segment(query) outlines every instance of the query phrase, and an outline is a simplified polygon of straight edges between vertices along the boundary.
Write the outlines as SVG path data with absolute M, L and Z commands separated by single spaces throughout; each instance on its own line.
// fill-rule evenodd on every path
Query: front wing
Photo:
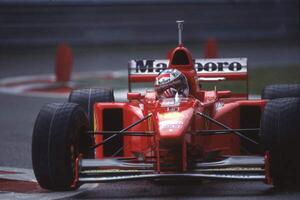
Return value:
M 111 181 L 137 180 L 142 179 L 184 178 L 197 179 L 219 179 L 264 181 L 267 180 L 266 172 L 267 173 L 265 157 L 260 156 L 226 156 L 216 162 L 199 162 L 194 164 L 190 169 L 185 172 L 175 173 L 160 173 L 155 170 L 155 162 L 150 161 L 144 162 L 139 161 L 135 158 L 116 158 L 94 159 L 81 159 L 79 156 L 76 161 L 76 178 L 74 184 L 83 183 L 108 182 Z

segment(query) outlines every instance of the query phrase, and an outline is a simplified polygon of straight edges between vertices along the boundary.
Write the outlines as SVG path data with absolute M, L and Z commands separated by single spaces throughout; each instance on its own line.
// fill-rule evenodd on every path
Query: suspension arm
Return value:
M 236 131 L 233 129 L 232 129 L 229 127 L 221 123 L 207 115 L 201 112 L 197 112 L 196 114 L 200 116 L 205 118 L 206 119 L 223 128 L 239 136 L 244 139 L 257 145 L 258 145 L 258 143 L 250 138 L 249 138 L 238 131 Z
M 231 129 L 233 130 L 231 131 L 232 130 L 223 129 L 225 130 L 198 130 L 197 129 L 196 134 L 203 135 L 217 135 L 228 134 L 232 133 L 232 131 L 238 131 L 239 132 L 248 131 L 255 132 L 261 130 L 258 128 L 250 128 L 248 129 Z
M 100 146 L 103 145 L 109 141 L 113 138 L 114 138 L 121 135 L 128 130 L 133 127 L 139 124 L 145 120 L 151 117 L 152 115 L 152 113 L 149 114 L 141 119 L 135 122 L 127 127 L 112 135 L 101 142 L 92 147 L 91 148 L 91 149 L 95 149 Z
M 149 137 L 154 136 L 154 132 L 152 131 L 126 131 L 122 132 L 123 135 L 130 136 L 144 136 Z M 113 134 L 117 134 L 121 131 L 87 131 L 88 134 L 98 135 Z

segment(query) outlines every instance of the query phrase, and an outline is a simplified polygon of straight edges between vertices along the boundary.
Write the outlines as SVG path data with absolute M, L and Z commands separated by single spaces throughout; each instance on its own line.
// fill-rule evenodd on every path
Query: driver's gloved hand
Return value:
M 162 96 L 165 98 L 170 98 L 175 97 L 175 96 L 177 92 L 177 90 L 173 88 L 168 88 L 167 90 L 163 92 Z

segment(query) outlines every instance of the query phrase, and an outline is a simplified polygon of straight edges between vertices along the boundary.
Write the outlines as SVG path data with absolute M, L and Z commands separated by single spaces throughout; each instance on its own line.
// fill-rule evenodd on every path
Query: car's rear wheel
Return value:
M 264 112 L 262 116 L 261 127 L 261 135 L 264 148 L 267 151 L 269 151 L 270 159 L 270 172 L 273 182 L 275 186 L 281 186 L 288 187 L 300 184 L 300 160 L 298 155 L 300 151 L 300 98 L 280 98 L 278 99 L 270 100 L 265 107 Z
M 114 102 L 114 94 L 112 89 L 106 88 L 85 88 L 87 89 L 82 89 L 74 90 L 70 93 L 69 97 L 68 102 L 75 103 L 79 104 L 84 110 L 87 114 L 89 120 L 90 130 L 93 130 L 94 126 L 94 121 L 93 119 L 94 115 L 93 111 L 93 107 L 96 102 Z
M 74 90 L 70 93 L 68 101 L 70 102 L 79 104 L 85 111 L 88 117 L 89 121 L 89 130 L 93 131 L 94 129 L 94 104 L 98 102 L 114 102 L 114 94 L 112 89 L 108 88 L 85 88 L 87 89 L 82 89 Z M 106 156 L 110 156 L 114 155 L 116 151 L 116 147 L 122 146 L 122 138 L 120 137 L 112 139 L 109 143 L 103 145 L 103 149 L 105 157 Z M 118 125 L 118 121 L 112 117 L 111 116 L 109 120 L 104 119 L 103 122 L 103 127 L 109 127 L 113 128 L 111 124 L 113 123 L 115 127 L 119 127 Z M 113 134 L 105 134 L 102 139 L 105 139 L 111 136 Z M 111 129 L 107 131 L 112 131 L 116 129 Z M 101 114 L 104 116 L 105 112 Z
M 112 89 L 108 88 L 89 88 L 83 89 L 73 90 L 70 95 L 68 101 L 70 102 L 79 104 L 86 112 L 89 119 L 89 128 L 92 132 L 94 129 L 94 104 L 98 102 L 113 102 L 115 101 L 114 97 L 114 93 Z M 122 114 L 120 114 L 116 108 L 111 110 L 106 110 L 102 113 L 103 119 L 103 128 L 107 131 L 117 131 L 123 129 L 123 119 Z M 103 145 L 103 152 L 104 156 L 111 156 L 115 155 L 117 156 L 121 156 L 123 151 L 122 150 L 118 153 L 116 153 L 119 149 L 123 147 L 123 137 L 118 137 L 111 139 L 108 143 Z M 114 134 L 104 134 L 103 139 L 108 138 Z
M 291 97 L 300 97 L 300 84 L 276 84 L 272 85 L 269 85 L 264 88 L 261 95 L 262 97 L 262 99 L 273 99 Z
M 46 104 L 40 111 L 36 120 L 33 132 L 32 141 L 32 159 L 33 169 L 37 180 L 41 187 L 45 189 L 62 191 L 76 189 L 76 187 L 70 187 L 73 183 L 75 175 L 75 161 L 78 155 L 82 154 L 84 158 L 94 153 L 90 148 L 91 144 L 90 136 L 86 132 L 88 125 L 88 120 L 83 110 L 79 105 L 72 103 L 53 103 L 51 104 Z

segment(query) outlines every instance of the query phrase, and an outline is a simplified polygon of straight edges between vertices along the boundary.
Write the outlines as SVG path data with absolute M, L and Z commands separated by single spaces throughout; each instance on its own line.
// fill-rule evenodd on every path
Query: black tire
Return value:
M 284 187 L 299 186 L 300 180 L 300 160 L 298 156 L 300 149 L 300 98 L 281 98 L 269 101 L 265 107 L 264 112 L 262 117 L 261 128 L 261 136 L 263 144 L 265 150 L 270 152 L 270 171 L 274 186 Z
M 89 130 L 93 131 L 94 129 L 94 112 L 93 107 L 95 103 L 100 102 L 114 102 L 114 94 L 112 89 L 108 88 L 85 88 L 87 89 L 82 89 L 74 90 L 70 93 L 68 101 L 70 102 L 79 104 L 85 111 L 87 114 L 89 121 Z M 110 141 L 110 143 L 103 145 L 104 156 L 111 156 L 115 154 L 116 149 L 114 149 L 122 144 L 122 138 L 115 138 Z M 111 122 L 105 125 L 113 129 L 108 129 L 111 130 L 116 130 L 110 126 Z M 104 136 L 104 139 L 109 137 L 113 134 L 108 134 Z M 103 124 L 107 123 L 104 120 Z M 113 122 L 116 123 L 118 122 Z
M 276 84 L 274 85 L 269 85 L 264 88 L 262 92 L 262 99 L 273 99 L 291 97 L 300 97 L 300 84 Z
M 94 152 L 90 148 L 91 143 L 90 136 L 86 132 L 88 125 L 88 120 L 86 115 L 82 108 L 79 105 L 71 103 L 53 103 L 51 104 L 47 104 L 40 110 L 35 123 L 32 139 L 32 159 L 33 169 L 37 180 L 40 186 L 45 189 L 58 191 L 62 191 L 76 189 L 71 187 L 74 180 L 75 168 L 75 160 L 79 153 L 82 153 L 84 158 Z
M 93 111 L 93 107 L 96 102 L 114 102 L 114 96 L 113 91 L 112 89 L 104 88 L 89 88 L 85 89 L 82 89 L 74 90 L 70 93 L 69 97 L 68 102 L 75 103 L 79 104 L 85 111 L 87 114 L 89 121 L 90 126 L 90 130 L 94 129 Z

